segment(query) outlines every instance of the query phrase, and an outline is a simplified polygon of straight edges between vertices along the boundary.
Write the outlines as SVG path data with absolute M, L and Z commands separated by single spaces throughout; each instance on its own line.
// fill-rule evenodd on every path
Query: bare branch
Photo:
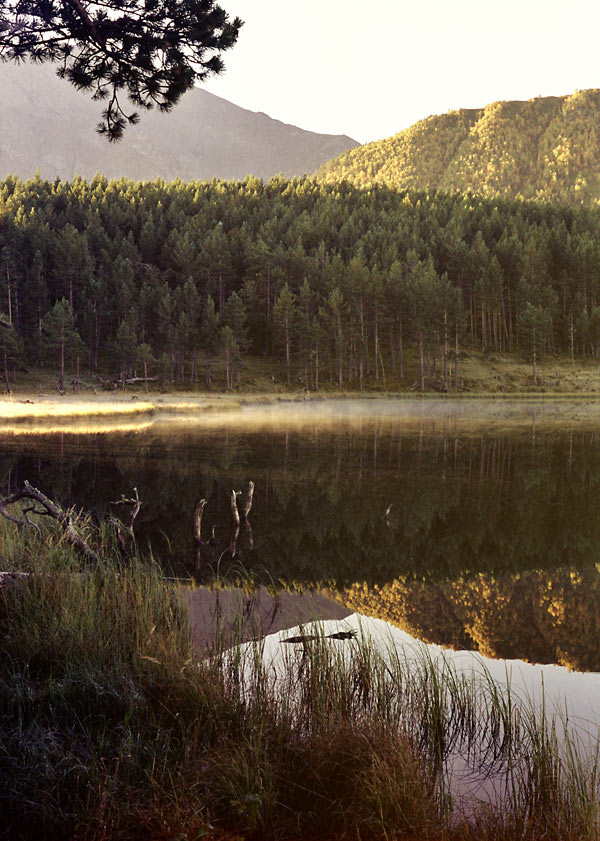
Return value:
M 26 480 L 24 483 L 23 488 L 10 496 L 0 500 L 0 514 L 20 527 L 31 526 L 39 530 L 39 528 L 28 516 L 32 513 L 40 516 L 50 516 L 59 523 L 67 540 L 77 548 L 88 558 L 95 561 L 100 561 L 99 557 L 89 546 L 75 527 L 71 514 L 62 510 L 57 504 L 38 489 L 34 487 Z M 33 505 L 24 508 L 22 519 L 7 511 L 7 507 L 23 500 L 33 501 Z M 41 506 L 41 510 L 36 507 L 35 503 Z
M 201 498 L 197 504 L 194 511 L 194 532 L 195 540 L 198 545 L 202 544 L 201 529 L 203 510 L 207 503 L 207 499 Z
M 242 507 L 242 518 L 247 521 L 249 515 L 251 511 L 253 503 L 253 498 L 254 490 L 255 486 L 253 481 L 250 481 L 248 485 L 248 489 L 244 503 Z
M 132 507 L 127 520 L 124 522 L 115 517 L 111 517 L 110 522 L 117 528 L 117 535 L 123 552 L 127 554 L 132 554 L 134 550 L 136 541 L 134 531 L 134 523 L 142 504 L 139 498 L 137 487 L 133 487 L 134 498 L 126 498 L 123 494 L 120 500 L 112 502 L 113 505 L 131 505 Z

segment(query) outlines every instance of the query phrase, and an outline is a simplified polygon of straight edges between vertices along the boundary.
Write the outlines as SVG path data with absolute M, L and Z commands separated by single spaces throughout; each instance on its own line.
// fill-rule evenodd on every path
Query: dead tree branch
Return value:
M 250 523 L 246 518 L 245 523 L 246 532 L 248 539 L 248 546 L 251 552 L 254 550 L 254 544 L 252 528 Z
M 242 518 L 247 521 L 252 508 L 253 502 L 253 498 L 254 490 L 255 486 L 253 481 L 250 481 L 248 485 L 248 489 L 242 508 Z
M 251 525 L 248 519 L 252 509 L 255 486 L 253 481 L 249 481 L 246 492 L 231 490 L 229 496 L 232 519 L 233 520 L 228 549 L 224 548 L 224 540 L 220 543 L 215 534 L 215 525 L 212 526 L 212 533 L 209 540 L 202 540 L 202 521 L 207 500 L 203 498 L 198 501 L 194 509 L 193 520 L 194 535 L 196 546 L 196 572 L 200 574 L 204 560 L 214 561 L 217 552 L 223 547 L 222 555 L 228 552 L 230 559 L 238 558 L 238 542 L 240 534 L 241 524 L 243 523 L 249 550 L 254 552 L 254 543 Z
M 111 517 L 110 521 L 116 528 L 117 534 L 122 550 L 125 554 L 133 554 L 135 548 L 136 542 L 134 531 L 134 523 L 142 504 L 139 498 L 137 487 L 133 487 L 134 498 L 126 498 L 123 494 L 120 500 L 112 502 L 113 505 L 132 505 L 127 520 L 123 521 L 115 517 Z
M 239 520 L 235 525 L 234 531 L 233 531 L 229 550 L 232 559 L 237 558 L 237 541 L 239 536 L 240 528 Z
M 231 509 L 233 518 L 235 525 L 239 527 L 240 521 L 240 517 L 237 502 L 237 498 L 241 495 L 240 491 L 236 492 L 235 490 L 231 490 Z
M 201 529 L 203 510 L 207 503 L 207 499 L 202 498 L 198 502 L 194 510 L 194 532 L 195 540 L 198 545 L 202 545 Z
M 20 527 L 31 526 L 39 529 L 37 525 L 31 521 L 28 514 L 34 514 L 38 516 L 48 516 L 56 520 L 62 528 L 66 539 L 84 554 L 89 560 L 100 561 L 99 557 L 88 545 L 75 526 L 71 513 L 63 511 L 57 504 L 38 489 L 34 487 L 26 479 L 23 488 L 10 496 L 0 500 L 0 514 Z M 21 518 L 6 509 L 24 500 L 29 500 L 34 504 L 23 509 Z

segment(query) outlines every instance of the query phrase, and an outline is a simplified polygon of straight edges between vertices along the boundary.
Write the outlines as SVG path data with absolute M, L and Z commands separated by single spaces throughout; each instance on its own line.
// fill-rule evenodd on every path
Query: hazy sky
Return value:
M 577 89 L 600 87 L 600 0 L 400 0 L 218 0 L 231 15 L 239 15 L 245 22 L 237 45 L 225 55 L 226 73 L 205 85 L 208 90 L 243 107 L 313 131 L 348 135 L 362 142 L 388 137 L 427 115 L 465 107 L 479 107 L 496 100 L 527 99 L 540 95 L 567 94 Z

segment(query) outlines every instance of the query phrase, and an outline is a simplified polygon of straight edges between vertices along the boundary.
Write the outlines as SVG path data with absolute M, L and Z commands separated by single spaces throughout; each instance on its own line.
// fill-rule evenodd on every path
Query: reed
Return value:
M 434 660 L 425 653 L 410 661 L 399 649 L 377 645 L 369 637 L 335 641 L 319 635 L 269 661 L 261 641 L 227 648 L 217 640 L 211 654 L 199 661 L 193 650 L 182 588 L 165 580 L 157 564 L 137 558 L 124 565 L 112 550 L 108 527 L 98 531 L 84 521 L 88 539 L 102 548 L 104 563 L 87 568 L 53 529 L 16 535 L 11 524 L 0 524 L 0 558 L 4 569 L 25 569 L 30 575 L 1 587 L 0 605 L 0 836 L 15 841 L 34 839 L 290 839 L 294 838 L 385 839 L 592 839 L 598 837 L 598 753 L 587 754 L 562 721 L 485 676 L 458 674 L 444 658 Z M 451 775 L 457 756 L 474 780 L 500 781 L 499 798 L 483 805 L 471 800 L 468 808 L 455 797 Z

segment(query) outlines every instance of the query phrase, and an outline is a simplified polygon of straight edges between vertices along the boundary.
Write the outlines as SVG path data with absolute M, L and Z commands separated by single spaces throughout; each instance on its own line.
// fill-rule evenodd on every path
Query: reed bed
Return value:
M 157 564 L 151 560 L 120 561 L 109 531 L 83 521 L 81 527 L 103 554 L 103 563 L 87 568 L 53 528 L 16 534 L 9 523 L 0 524 L 0 568 L 30 573 L 3 584 L 0 598 L 0 837 L 14 841 L 34 839 L 274 839 L 493 839 L 594 839 L 598 837 L 598 755 L 582 750 L 565 724 L 483 676 L 460 676 L 448 663 L 423 656 L 415 668 L 398 649 L 383 650 L 367 638 L 334 641 L 319 633 L 299 646 L 285 646 L 277 664 L 264 657 L 263 642 L 225 647 L 217 639 L 210 655 L 199 659 L 193 651 L 183 588 L 165 580 Z M 460 798 L 452 787 L 458 759 L 462 774 L 477 782 L 500 781 L 498 799 Z

